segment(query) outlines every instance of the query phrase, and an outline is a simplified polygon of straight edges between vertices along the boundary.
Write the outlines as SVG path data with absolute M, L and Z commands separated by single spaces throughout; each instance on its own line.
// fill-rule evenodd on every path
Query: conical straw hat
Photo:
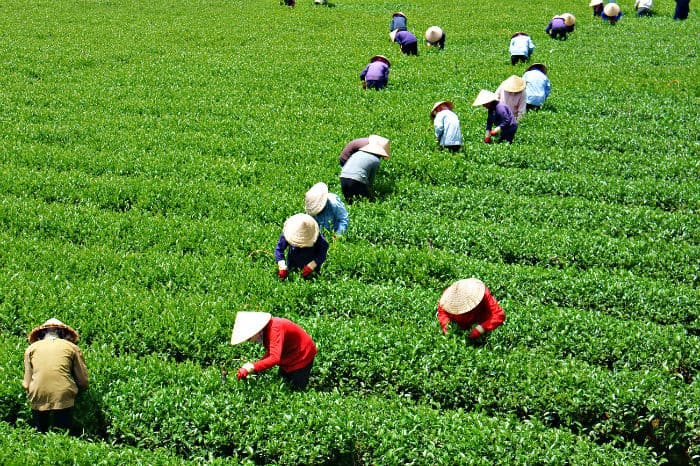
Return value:
M 385 56 L 381 55 L 374 55 L 370 60 L 370 62 L 378 61 L 382 61 L 386 63 L 389 66 L 391 66 L 390 61 Z
M 65 334 L 64 338 L 75 343 L 77 342 L 79 335 L 74 329 L 55 318 L 51 318 L 36 328 L 32 329 L 28 336 L 29 343 L 33 343 L 39 340 L 43 332 L 43 331 L 53 329 L 60 329 L 64 330 Z
M 431 110 L 430 115 L 430 119 L 434 119 L 437 112 L 438 107 L 444 104 L 445 105 L 451 110 L 455 107 L 454 106 L 453 102 L 449 101 L 440 101 L 435 103 Z
M 264 312 L 239 311 L 236 316 L 231 339 L 231 344 L 234 345 L 244 342 L 255 335 L 267 325 L 271 318 L 271 314 Z
M 614 17 L 618 15 L 620 11 L 620 8 L 618 4 L 614 3 L 609 3 L 605 5 L 604 10 L 605 15 L 609 17 Z
M 395 29 L 389 33 L 390 39 L 393 43 L 395 41 L 395 37 L 398 32 L 398 29 Z
M 526 86 L 525 80 L 520 77 L 515 75 L 511 75 L 511 76 L 501 83 L 500 87 L 504 90 L 508 92 L 515 93 L 520 92 L 524 90 Z
M 494 93 L 487 90 L 481 89 L 472 105 L 476 107 L 484 105 L 490 102 L 498 100 L 498 96 Z
M 538 69 L 539 70 L 546 75 L 547 73 L 547 66 L 541 63 L 536 63 L 534 64 L 533 64 L 526 69 L 526 72 L 534 69 Z
M 481 281 L 475 278 L 470 278 L 457 281 L 448 287 L 443 293 L 439 301 L 439 303 L 446 312 L 457 315 L 466 313 L 471 311 L 482 301 L 485 291 L 485 284 Z
M 425 35 L 425 39 L 429 42 L 436 42 L 441 39 L 443 35 L 443 31 L 440 27 L 436 26 L 430 26 L 426 31 Z
M 319 226 L 315 219 L 309 215 L 304 213 L 299 213 L 288 218 L 285 222 L 283 228 L 283 234 L 288 243 L 296 247 L 306 248 L 314 245 L 319 235 Z
M 373 154 L 381 157 L 385 159 L 389 159 L 391 152 L 390 145 L 390 141 L 383 137 L 376 135 L 370 135 L 368 139 L 369 139 L 369 143 L 365 146 L 361 147 L 359 150 Z
M 317 183 L 308 190 L 305 195 L 305 209 L 307 214 L 314 216 L 321 212 L 325 207 L 327 202 L 329 190 L 327 185 L 322 182 Z
M 576 18 L 575 17 L 575 16 L 569 13 L 565 13 L 561 15 L 564 19 L 566 27 L 567 26 L 571 26 L 575 25 Z
M 598 5 L 603 4 L 603 0 L 591 0 L 589 4 L 589 7 L 597 6 Z

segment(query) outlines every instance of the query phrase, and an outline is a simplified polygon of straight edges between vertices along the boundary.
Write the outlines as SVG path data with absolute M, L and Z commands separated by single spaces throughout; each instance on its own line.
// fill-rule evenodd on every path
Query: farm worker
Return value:
M 33 415 L 34 427 L 41 432 L 47 432 L 52 423 L 57 428 L 69 430 L 72 426 L 74 401 L 80 389 L 87 390 L 89 385 L 88 374 L 83 355 L 76 343 L 79 337 L 75 330 L 57 319 L 51 318 L 31 331 L 28 336 L 29 345 L 24 354 L 24 376 L 22 384 L 27 393 Z
M 651 16 L 652 0 L 636 0 L 634 6 L 637 12 L 638 17 L 647 16 Z
M 345 145 L 339 156 L 339 164 L 341 167 L 346 163 L 348 159 L 351 155 L 359 150 L 363 147 L 369 144 L 369 137 L 363 137 L 354 139 Z
M 324 182 L 318 182 L 305 193 L 305 207 L 306 213 L 312 216 L 318 224 L 320 229 L 325 229 L 339 235 L 344 234 L 347 228 L 349 219 L 347 210 L 344 204 L 336 194 L 329 192 L 328 187 Z
M 308 383 L 314 359 L 317 353 L 317 349 L 312 339 L 300 326 L 285 318 L 273 317 L 269 313 L 241 311 L 236 315 L 231 341 L 232 346 L 245 342 L 256 342 L 264 346 L 265 352 L 263 358 L 254 363 L 246 362 L 237 372 L 237 380 L 241 380 L 254 373 L 261 372 L 275 366 L 279 366 L 279 375 L 295 389 L 304 389 Z
M 390 24 L 390 31 L 399 30 L 403 30 L 403 31 L 407 30 L 407 19 L 404 13 L 399 11 L 392 14 L 392 18 Z
M 499 142 L 505 142 L 512 143 L 518 127 L 516 120 L 508 106 L 504 102 L 499 102 L 496 94 L 492 92 L 482 89 L 477 96 L 472 106 L 482 106 L 488 110 L 486 126 L 486 133 L 484 141 L 487 144 L 491 143 L 491 136 L 499 135 Z
M 428 47 L 436 47 L 440 49 L 444 49 L 445 39 L 446 41 L 446 35 L 440 27 L 436 26 L 430 26 L 426 31 L 425 36 L 426 42 Z
M 326 258 L 329 245 L 324 236 L 320 233 L 318 223 L 309 214 L 301 213 L 290 217 L 285 221 L 282 234 L 279 239 L 274 253 L 278 266 L 278 275 L 281 280 L 287 279 L 288 270 L 302 269 L 302 277 L 310 278 L 313 272 L 319 273 L 322 265 Z M 289 249 L 286 260 L 284 252 Z
M 530 36 L 524 32 L 516 32 L 511 38 L 509 48 L 509 52 L 511 56 L 511 62 L 513 66 L 519 62 L 526 62 L 534 51 L 535 46 Z
M 545 30 L 545 33 L 549 34 L 551 38 L 556 39 L 565 40 L 567 37 L 567 29 L 564 18 L 560 15 L 555 15 L 550 21 L 548 25 Z
M 591 0 L 588 7 L 592 7 L 593 15 L 594 17 L 598 16 L 599 18 L 602 15 L 604 6 L 603 0 Z
M 470 278 L 457 281 L 445 289 L 438 303 L 436 316 L 442 328 L 443 333 L 447 335 L 449 322 L 453 322 L 465 330 L 471 329 L 469 339 L 477 339 L 486 332 L 491 332 L 501 325 L 505 319 L 504 311 L 481 280 L 474 278 Z
M 440 151 L 445 148 L 453 152 L 458 152 L 462 144 L 462 138 L 459 117 L 453 112 L 454 104 L 450 101 L 442 101 L 435 103 L 430 113 L 430 117 L 433 121 L 435 134 Z
M 368 88 L 377 90 L 385 88 L 388 83 L 390 63 L 388 59 L 381 55 L 375 55 L 370 59 L 370 63 L 364 68 L 360 75 L 360 79 L 363 83 L 363 90 Z
M 621 10 L 618 4 L 614 3 L 609 3 L 605 5 L 601 18 L 605 21 L 607 21 L 611 24 L 616 24 L 619 20 L 621 18 L 622 14 Z
M 575 27 L 576 19 L 574 15 L 569 13 L 564 13 L 561 15 L 564 19 L 565 25 L 566 25 L 567 33 L 570 33 L 574 31 Z
M 416 36 L 410 32 L 405 30 L 399 30 L 397 29 L 390 32 L 390 37 L 391 41 L 399 44 L 402 52 L 407 55 L 418 55 L 417 40 Z
M 511 111 L 514 117 L 518 120 L 526 113 L 526 81 L 522 78 L 516 75 L 512 75 L 501 83 L 497 89 L 496 94 L 499 101 L 506 104 Z
M 676 5 L 675 8 L 673 20 L 683 20 L 687 19 L 689 12 L 689 0 L 675 0 Z
M 533 110 L 539 110 L 549 95 L 551 90 L 551 84 L 547 74 L 547 69 L 545 65 L 540 63 L 535 63 L 526 69 L 523 78 L 526 83 L 526 111 Z
M 371 198 L 369 189 L 373 182 L 379 167 L 381 158 L 387 160 L 390 156 L 390 140 L 377 135 L 370 135 L 368 144 L 351 155 L 341 169 L 340 178 L 341 187 L 345 200 L 348 204 L 352 204 L 355 198 L 359 196 L 367 198 Z

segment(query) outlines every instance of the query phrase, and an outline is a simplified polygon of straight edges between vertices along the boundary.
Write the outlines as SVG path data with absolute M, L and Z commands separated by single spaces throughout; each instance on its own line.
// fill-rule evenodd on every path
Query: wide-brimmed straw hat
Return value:
M 518 36 L 528 36 L 530 35 L 525 32 L 519 31 L 521 32 L 517 32 L 512 35 L 511 38 L 514 38 Z
M 370 135 L 368 144 L 360 148 L 359 150 L 379 156 L 385 159 L 389 159 L 391 152 L 390 145 L 390 141 L 383 137 L 376 135 Z
M 516 93 L 520 92 L 524 90 L 526 86 L 525 80 L 520 77 L 515 75 L 511 75 L 511 76 L 501 83 L 501 88 L 507 92 Z
M 49 319 L 41 325 L 32 329 L 28 336 L 29 343 L 34 343 L 43 337 L 43 333 L 48 330 L 64 330 L 64 339 L 71 341 L 75 344 L 80 336 L 74 329 L 55 318 Z
M 536 63 L 534 64 L 533 64 L 526 69 L 526 72 L 534 69 L 538 69 L 539 70 L 546 75 L 547 73 L 547 66 L 541 63 Z
M 370 62 L 378 61 L 382 61 L 386 63 L 387 65 L 391 66 L 390 61 L 385 56 L 381 55 L 374 55 L 370 60 Z
M 481 281 L 475 278 L 461 279 L 449 286 L 443 293 L 439 301 L 439 303 L 446 312 L 457 315 L 469 312 L 476 308 L 482 300 L 485 292 L 485 284 Z
M 236 316 L 231 339 L 231 344 L 234 345 L 244 342 L 255 335 L 265 327 L 271 319 L 271 314 L 266 312 L 239 311 Z
M 435 42 L 439 41 L 442 37 L 443 35 L 443 31 L 440 27 L 436 26 L 430 26 L 426 31 L 425 35 L 425 39 L 429 42 Z
M 445 105 L 449 110 L 453 110 L 454 106 L 453 102 L 449 101 L 440 101 L 435 103 L 431 110 L 430 115 L 430 119 L 434 119 L 438 109 L 441 105 Z
M 565 13 L 561 15 L 564 19 L 564 21 L 566 26 L 571 26 L 575 25 L 576 19 L 574 15 L 569 13 Z
M 603 0 L 591 0 L 589 4 L 589 7 L 591 7 L 603 4 Z
M 393 43 L 395 40 L 395 38 L 399 30 L 400 29 L 395 29 L 389 33 L 390 39 Z
M 322 182 L 317 183 L 308 190 L 305 195 L 305 209 L 306 213 L 313 216 L 319 213 L 325 208 L 328 197 L 328 186 Z
M 614 3 L 609 3 L 605 5 L 604 10 L 603 10 L 606 16 L 610 17 L 614 17 L 618 15 L 620 11 L 620 8 L 618 4 Z
M 299 213 L 288 218 L 285 222 L 283 228 L 283 234 L 288 243 L 296 247 L 306 248 L 314 245 L 319 235 L 319 226 L 315 219 L 306 213 Z
M 393 12 L 392 17 L 397 16 L 401 16 L 405 18 L 406 17 L 404 13 L 399 11 L 394 13 Z
M 472 105 L 476 107 L 481 106 L 494 101 L 498 101 L 498 96 L 494 93 L 490 91 L 482 89 L 477 96 L 474 101 Z

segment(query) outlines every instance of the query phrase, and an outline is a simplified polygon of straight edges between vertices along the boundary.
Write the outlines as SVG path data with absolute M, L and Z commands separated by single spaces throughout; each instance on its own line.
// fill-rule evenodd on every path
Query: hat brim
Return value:
M 59 329 L 63 330 L 66 334 L 63 338 L 70 341 L 74 343 L 78 342 L 79 335 L 74 329 L 67 325 L 63 324 L 58 324 L 53 323 L 49 324 L 43 324 L 35 328 L 29 333 L 28 338 L 29 343 L 33 343 L 39 340 L 42 333 L 48 330 L 52 329 L 56 330 Z
M 475 100 L 472 105 L 472 106 L 476 107 L 485 105 L 492 102 L 498 101 L 498 96 L 494 93 L 487 91 L 482 90 L 477 96 Z
M 442 102 L 437 102 L 433 107 L 430 114 L 431 119 L 435 119 L 434 118 L 437 113 L 438 108 L 443 105 L 445 105 L 449 110 L 453 110 L 454 106 L 453 102 L 451 101 L 440 101 Z
M 534 64 L 533 64 L 526 69 L 526 73 L 528 71 L 535 70 L 535 69 L 539 70 L 546 75 L 547 73 L 547 68 L 544 64 L 540 63 L 536 63 Z
M 236 345 L 244 342 L 254 336 L 259 332 L 264 329 L 271 319 L 271 314 L 264 312 L 248 312 L 242 311 L 237 314 L 232 333 L 231 342 L 232 345 Z
M 390 156 L 381 145 L 373 144 L 371 143 L 367 145 L 360 148 L 359 150 L 365 152 L 375 155 L 379 156 L 387 160 Z
M 370 62 L 381 61 L 385 63 L 389 66 L 391 66 L 390 61 L 385 56 L 381 55 L 374 55 L 370 60 Z

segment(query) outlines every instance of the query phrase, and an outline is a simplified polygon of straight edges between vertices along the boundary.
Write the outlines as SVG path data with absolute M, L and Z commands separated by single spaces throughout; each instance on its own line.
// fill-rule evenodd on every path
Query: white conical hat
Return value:
M 620 8 L 618 4 L 614 3 L 609 3 L 605 5 L 604 10 L 605 15 L 609 17 L 614 17 L 618 15 L 620 11 Z
M 436 26 L 430 26 L 426 31 L 425 35 L 425 39 L 429 42 L 436 42 L 441 39 L 443 35 L 443 31 L 440 27 Z
M 396 41 L 395 40 L 395 37 L 399 30 L 397 29 L 394 30 L 389 33 L 389 35 L 392 42 Z
M 32 329 L 28 336 L 29 343 L 33 343 L 40 339 L 40 335 L 44 330 L 55 329 L 62 329 L 65 333 L 65 339 L 72 341 L 73 343 L 77 342 L 79 335 L 74 329 L 55 318 L 49 319 L 41 325 Z
M 575 25 L 576 19 L 574 15 L 569 13 L 565 13 L 561 15 L 564 19 L 566 27 L 567 26 L 571 26 Z
M 283 234 L 288 243 L 296 247 L 310 247 L 314 245 L 319 235 L 319 226 L 315 219 L 309 215 L 304 213 L 299 213 L 288 218 L 285 222 L 283 228 Z
M 234 345 L 244 342 L 255 335 L 267 325 L 271 318 L 271 314 L 263 312 L 239 311 L 236 316 L 231 339 L 231 344 Z
M 434 119 L 437 112 L 438 107 L 439 107 L 444 104 L 448 107 L 449 110 L 453 110 L 454 106 L 453 102 L 449 101 L 440 101 L 435 103 L 431 110 L 430 115 L 430 119 Z
M 322 182 L 317 183 L 308 190 L 305 195 L 305 207 L 306 213 L 313 216 L 319 214 L 325 207 L 327 202 L 329 190 L 327 185 Z
M 500 86 L 503 90 L 508 92 L 515 93 L 521 92 L 525 89 L 526 85 L 526 81 L 522 78 L 516 75 L 512 75 L 502 82 Z
M 457 281 L 445 290 L 440 298 L 439 303 L 446 312 L 457 315 L 466 313 L 471 311 L 482 301 L 485 291 L 485 284 L 481 281 L 475 278 L 470 278 Z
M 390 145 L 390 141 L 383 137 L 376 135 L 370 135 L 368 144 L 360 148 L 359 150 L 373 154 L 381 157 L 385 159 L 389 159 L 391 152 Z
M 481 89 L 472 105 L 476 107 L 481 106 L 490 102 L 498 100 L 498 96 L 494 93 L 487 90 Z
M 591 0 L 589 4 L 589 7 L 597 6 L 598 5 L 603 4 L 603 0 Z

